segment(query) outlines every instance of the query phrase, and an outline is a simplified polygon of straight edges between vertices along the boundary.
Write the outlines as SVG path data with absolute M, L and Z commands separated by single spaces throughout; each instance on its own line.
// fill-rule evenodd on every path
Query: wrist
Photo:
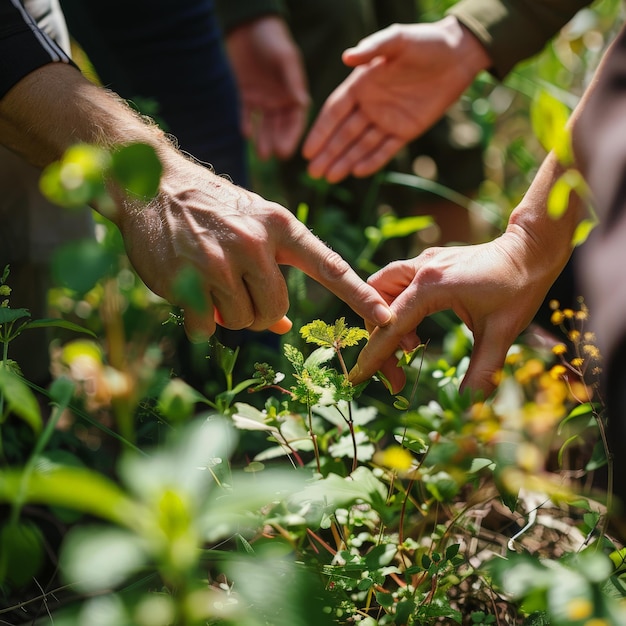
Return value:
M 453 15 L 448 15 L 441 19 L 439 23 L 451 48 L 454 50 L 457 57 L 461 62 L 459 66 L 466 73 L 471 76 L 472 79 L 482 71 L 490 68 L 493 63 L 486 49 L 475 35 Z

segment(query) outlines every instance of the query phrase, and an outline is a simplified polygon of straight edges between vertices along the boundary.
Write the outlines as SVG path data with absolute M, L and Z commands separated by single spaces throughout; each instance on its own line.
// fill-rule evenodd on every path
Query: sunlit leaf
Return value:
M 158 192 L 162 169 L 162 165 L 155 151 L 151 146 L 140 143 L 135 143 L 123 147 L 113 152 L 111 170 L 116 178 L 127 191 L 139 197 L 149 199 L 154 197 Z
M 35 433 L 40 432 L 43 424 L 41 413 L 38 402 L 33 393 L 25 382 L 15 373 L 9 369 L 0 365 L 0 392 L 4 399 L 5 405 L 9 410 L 29 424 Z
M 531 121 L 534 132 L 546 151 L 554 150 L 561 163 L 567 165 L 573 162 L 570 135 L 566 127 L 569 116 L 569 110 L 567 106 L 544 90 L 540 90 L 531 104 Z
M 556 180 L 549 193 L 547 200 L 547 211 L 549 216 L 554 219 L 558 219 L 564 215 L 568 208 L 569 204 L 570 194 L 579 189 L 583 180 L 582 175 L 576 170 L 569 169 Z
M 592 231 L 598 224 L 597 220 L 593 219 L 583 219 L 578 225 L 575 231 L 572 239 L 572 243 L 574 246 L 578 246 L 584 243 L 587 239 Z
M 97 282 L 103 278 L 112 274 L 116 258 L 114 254 L 96 241 L 91 239 L 86 239 L 68 243 L 59 248 L 54 254 L 52 262 L 52 270 L 55 281 L 60 285 L 71 289 L 82 295 L 92 289 Z
M 389 215 L 385 215 L 380 221 L 379 225 L 380 231 L 384 239 L 408 236 L 425 229 L 434 223 L 432 216 L 414 216 L 399 218 Z
M 86 526 L 74 529 L 65 539 L 61 556 L 61 568 L 66 580 L 82 591 L 93 592 L 116 587 L 137 571 L 146 563 L 148 556 L 147 547 L 140 537 L 128 530 L 119 528 Z
M 24 502 L 65 507 L 133 528 L 141 527 L 143 512 L 117 485 L 97 472 L 75 467 L 53 467 L 46 471 L 33 471 L 25 481 L 21 471 L 9 470 L 0 473 L 0 501 L 9 502 L 18 499 L 18 494 L 22 494 Z

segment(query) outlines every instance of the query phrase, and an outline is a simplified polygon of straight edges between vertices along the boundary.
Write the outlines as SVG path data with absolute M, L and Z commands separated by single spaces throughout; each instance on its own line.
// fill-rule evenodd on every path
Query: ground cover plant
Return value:
M 61 250 L 53 265 L 58 286 L 51 292 L 52 318 L 37 321 L 11 297 L 11 268 L 3 268 L 0 287 L 0 623 L 131 626 L 389 624 L 484 624 L 608 626 L 626 624 L 626 552 L 610 525 L 613 446 L 606 440 L 604 407 L 598 382 L 602 367 L 585 302 L 550 303 L 551 333 L 531 328 L 510 350 L 494 397 L 480 402 L 458 391 L 471 349 L 471 335 L 453 316 L 438 315 L 439 332 L 400 360 L 409 380 L 401 395 L 391 396 L 380 377 L 354 388 L 346 377 L 368 335 L 357 319 L 320 294 L 295 270 L 288 274 L 294 329 L 279 342 L 250 338 L 240 351 L 213 339 L 199 356 L 207 377 L 194 387 L 183 378 L 180 315 L 145 289 L 129 266 L 118 233 L 103 221 L 97 223 L 97 239 Z M 581 43 L 582 31 L 603 35 L 617 4 L 604 2 L 582 18 L 596 21 L 562 36 L 539 60 L 519 70 L 505 88 L 482 76 L 465 102 L 490 141 L 486 159 L 490 175 L 471 208 L 498 214 L 501 224 L 536 168 L 542 149 L 562 140 L 558 128 L 577 85 L 562 83 L 587 74 L 598 49 Z M 89 146 L 77 146 L 43 174 L 42 188 L 60 203 L 76 207 L 105 192 L 102 174 L 120 177 L 132 192 L 149 197 L 158 183 L 159 163 L 145 146 L 130 146 L 111 155 Z M 428 225 L 428 218 L 399 218 L 388 212 L 357 232 L 331 209 L 329 220 L 354 249 L 341 251 L 360 269 L 371 270 L 378 247 Z M 11 355 L 11 341 L 34 328 L 49 328 L 53 384 L 42 390 L 23 378 Z M 531 95 L 535 134 L 526 132 L 532 121 L 524 110 Z M 573 173 L 563 181 L 566 190 L 582 184 Z M 550 206 L 556 219 L 562 206 L 557 193 Z M 425 186 L 429 182 L 415 177 L 396 181 Z M 193 299 L 193 279 L 180 283 Z

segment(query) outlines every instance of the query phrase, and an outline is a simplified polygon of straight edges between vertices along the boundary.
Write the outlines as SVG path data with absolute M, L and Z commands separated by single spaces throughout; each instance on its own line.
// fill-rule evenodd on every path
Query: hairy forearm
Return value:
M 162 188 L 167 186 L 167 179 L 193 167 L 155 124 L 141 117 L 116 95 L 89 82 L 74 67 L 56 63 L 44 66 L 26 76 L 0 100 L 0 142 L 35 166 L 43 167 L 60 158 L 68 147 L 77 143 L 90 143 L 109 149 L 126 144 L 138 142 L 145 143 L 154 148 L 164 167 Z M 116 206 L 114 213 L 107 210 L 107 216 L 119 225 L 126 212 L 134 210 L 135 201 L 128 198 L 123 190 L 110 181 L 109 187 Z
M 50 64 L 40 68 L 23 78 L 0 102 L 0 137 L 4 145 L 17 152 L 34 165 L 42 167 L 59 158 L 68 147 L 78 142 L 87 142 L 109 147 L 133 141 L 142 141 L 158 146 L 164 139 L 162 132 L 155 127 L 146 123 L 115 95 L 89 82 L 73 67 L 62 64 Z

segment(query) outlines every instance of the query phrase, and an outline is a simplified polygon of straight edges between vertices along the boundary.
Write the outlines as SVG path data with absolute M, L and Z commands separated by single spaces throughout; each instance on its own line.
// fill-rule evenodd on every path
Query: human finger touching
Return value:
M 347 304 L 361 317 L 374 326 L 387 325 L 391 320 L 391 311 L 383 297 L 372 287 L 362 280 L 346 261 L 338 254 L 330 249 L 303 224 L 289 214 L 290 218 L 285 218 L 281 226 L 272 230 L 281 232 L 280 239 L 277 243 L 276 258 L 279 263 L 297 267 L 337 296 Z

